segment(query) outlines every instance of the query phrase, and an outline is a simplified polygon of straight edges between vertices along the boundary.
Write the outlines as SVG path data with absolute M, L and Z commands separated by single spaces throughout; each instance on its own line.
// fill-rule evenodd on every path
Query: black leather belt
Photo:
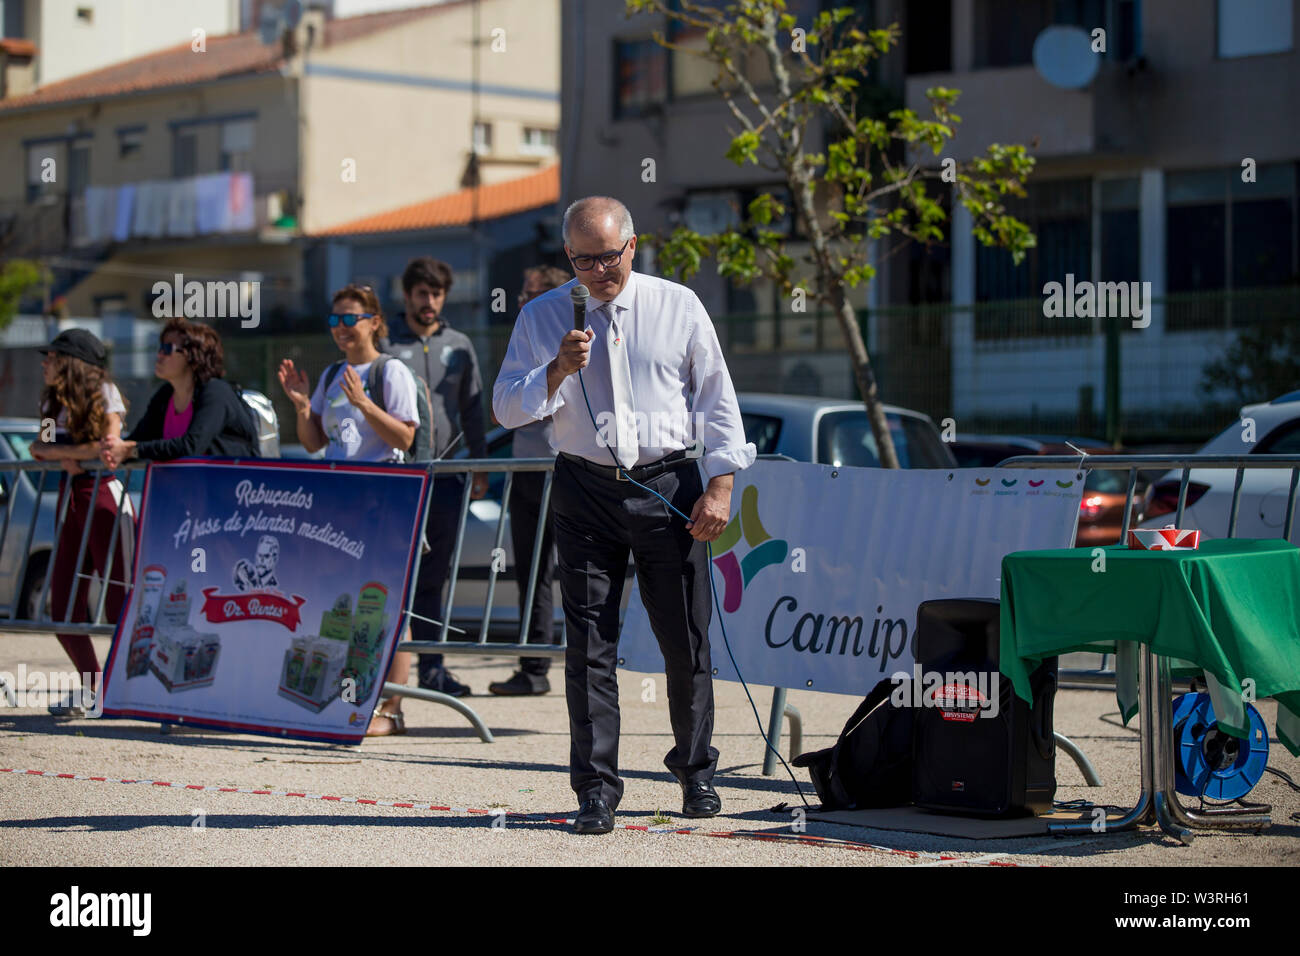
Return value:
M 581 457 L 561 452 L 559 457 L 592 473 L 610 480 L 627 481 L 629 476 L 633 480 L 641 482 L 672 469 L 696 460 L 688 457 L 685 449 L 670 453 L 657 461 L 627 469 L 617 468 L 612 465 L 599 465 Z

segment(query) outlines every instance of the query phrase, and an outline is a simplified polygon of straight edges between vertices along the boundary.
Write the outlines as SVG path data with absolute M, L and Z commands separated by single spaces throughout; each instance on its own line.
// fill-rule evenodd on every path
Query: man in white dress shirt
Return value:
M 722 805 L 711 783 L 719 753 L 710 745 L 714 711 L 708 631 L 712 608 L 706 543 L 717 539 L 728 523 L 734 473 L 755 461 L 755 447 L 745 439 L 735 392 L 710 318 L 695 293 L 681 284 L 633 272 L 636 238 L 629 210 L 609 197 L 588 197 L 570 206 L 563 219 L 564 247 L 578 278 L 527 303 L 518 319 L 492 396 L 495 415 L 505 427 L 519 427 L 551 415 L 556 462 L 552 504 L 567 635 L 566 690 L 571 732 L 571 784 L 580 801 L 574 829 L 580 833 L 609 833 L 624 788 L 617 769 L 619 714 L 616 674 L 619 615 L 629 554 L 633 557 L 642 599 L 665 660 L 670 717 L 675 741 L 664 762 L 683 787 L 683 814 L 696 817 L 716 816 Z M 569 290 L 579 281 L 590 289 L 585 332 L 575 331 Z M 691 520 L 683 521 L 656 497 L 627 480 L 628 476 L 662 495 Z

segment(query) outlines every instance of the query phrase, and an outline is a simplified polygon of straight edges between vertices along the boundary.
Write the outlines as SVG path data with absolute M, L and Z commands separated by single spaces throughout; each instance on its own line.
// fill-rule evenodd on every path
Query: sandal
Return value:
M 372 721 L 365 734 L 366 737 L 373 737 L 393 735 L 403 735 L 407 732 L 403 714 L 400 710 L 395 712 L 385 713 L 378 707 L 372 712 Z M 392 723 L 392 730 L 376 731 L 372 729 L 375 717 L 381 717 L 389 719 Z

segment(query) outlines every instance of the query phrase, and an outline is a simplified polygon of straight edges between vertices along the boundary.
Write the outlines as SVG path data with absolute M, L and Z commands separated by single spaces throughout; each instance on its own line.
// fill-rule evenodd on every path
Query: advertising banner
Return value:
M 144 492 L 133 589 L 118 625 L 105 670 L 104 714 L 299 738 L 356 743 L 362 740 L 399 638 L 423 526 L 428 474 L 421 468 L 276 462 L 181 461 L 150 466 Z
M 741 673 L 747 683 L 863 695 L 881 680 L 901 671 L 911 675 L 914 661 L 916 608 L 922 601 L 946 598 L 998 598 L 1002 556 L 1013 551 L 1069 547 L 1077 522 L 1085 474 L 1078 471 L 990 469 L 887 470 L 761 460 L 735 476 L 730 524 L 713 546 L 713 578 L 717 591 L 710 631 L 712 665 L 717 679 L 736 680 L 719 625 L 721 619 Z M 620 665 L 635 671 L 661 672 L 664 663 L 637 589 L 629 598 L 619 645 Z

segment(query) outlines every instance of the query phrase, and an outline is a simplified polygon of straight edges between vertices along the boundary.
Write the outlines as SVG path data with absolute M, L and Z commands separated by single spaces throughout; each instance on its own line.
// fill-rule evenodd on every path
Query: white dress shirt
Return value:
M 548 401 L 547 367 L 557 354 L 562 337 L 573 328 L 573 308 L 569 293 L 576 279 L 529 301 L 519 315 L 493 393 L 493 410 L 500 424 L 514 429 L 551 416 L 553 421 L 552 449 L 605 465 L 615 464 L 608 444 L 617 434 L 611 418 L 614 403 L 610 372 L 610 310 L 615 308 L 629 358 L 634 407 L 638 417 L 638 465 L 649 464 L 700 439 L 705 449 L 701 463 L 707 478 L 742 470 L 756 461 L 756 446 L 746 441 L 734 388 L 711 320 L 695 293 L 684 285 L 632 271 L 623 290 L 608 305 L 592 297 L 587 304 L 588 327 L 594 331 L 589 363 L 582 373 L 597 426 L 593 427 L 577 373 L 566 377 Z

